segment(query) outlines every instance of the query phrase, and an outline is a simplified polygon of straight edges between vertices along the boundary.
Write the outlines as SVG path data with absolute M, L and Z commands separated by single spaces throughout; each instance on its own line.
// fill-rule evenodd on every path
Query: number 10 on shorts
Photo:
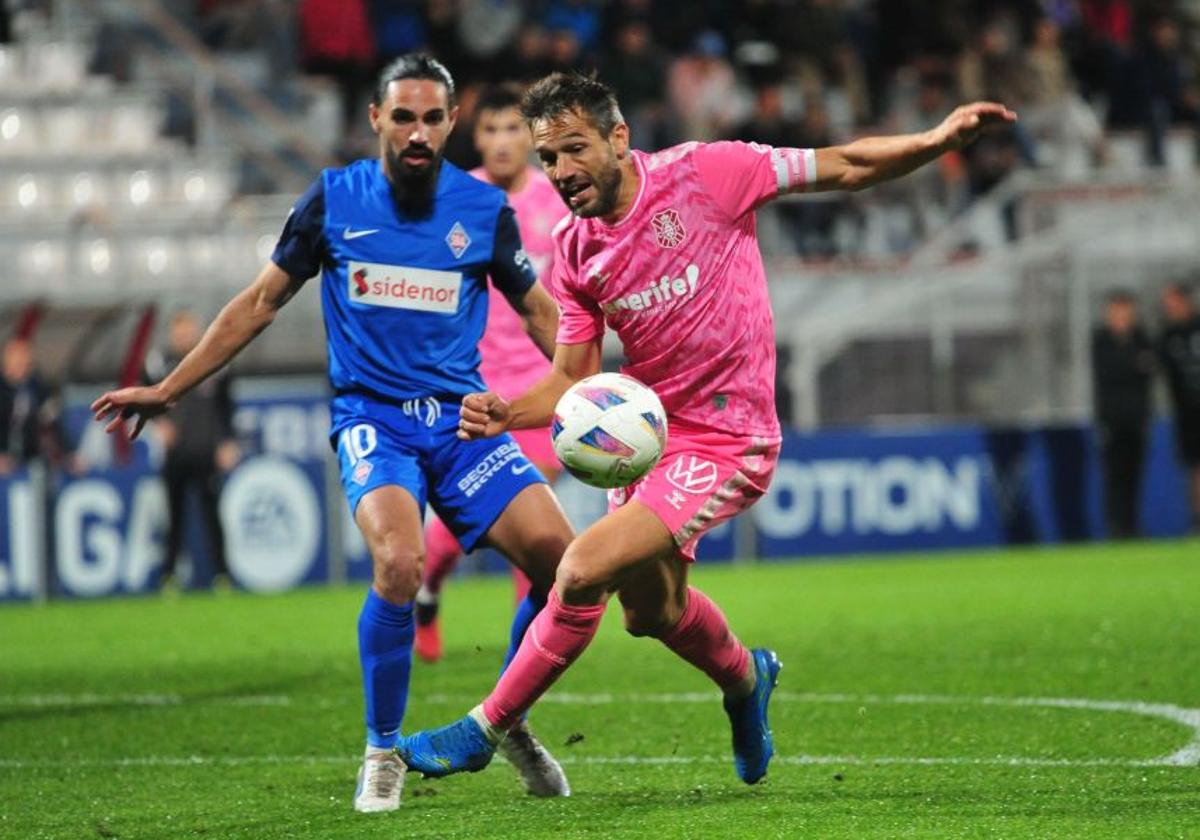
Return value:
M 339 448 L 348 460 L 351 467 L 371 454 L 377 446 L 377 437 L 375 428 L 369 424 L 358 424 L 344 430 L 339 437 Z

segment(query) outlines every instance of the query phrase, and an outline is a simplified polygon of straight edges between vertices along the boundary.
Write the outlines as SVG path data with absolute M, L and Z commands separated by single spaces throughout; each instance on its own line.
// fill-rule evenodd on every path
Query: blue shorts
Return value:
M 338 453 L 341 481 L 353 515 L 362 496 L 381 486 L 398 485 L 412 494 L 423 512 L 428 503 L 456 536 L 465 552 L 473 549 L 511 501 L 525 487 L 546 481 L 507 433 L 491 439 L 464 441 L 457 438 L 459 404 L 430 397 L 394 402 L 359 393 L 336 395 L 333 400 L 331 442 Z

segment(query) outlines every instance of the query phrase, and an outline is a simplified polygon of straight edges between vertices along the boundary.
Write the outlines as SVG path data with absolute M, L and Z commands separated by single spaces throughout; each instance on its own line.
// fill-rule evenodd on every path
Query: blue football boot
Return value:
M 496 748 L 487 738 L 477 722 L 469 715 L 451 724 L 437 729 L 421 731 L 409 736 L 402 736 L 396 748 L 396 752 L 410 770 L 421 772 L 426 777 L 440 777 L 462 772 L 476 772 L 485 768 L 493 758 Z
M 731 722 L 735 769 L 740 779 L 748 784 L 755 784 L 766 775 L 768 765 L 774 753 L 772 733 L 768 725 L 767 710 L 770 697 L 776 685 L 782 665 L 774 652 L 767 649 L 753 649 L 751 653 L 755 675 L 755 686 L 753 692 L 745 698 L 736 701 L 724 700 L 724 708 Z

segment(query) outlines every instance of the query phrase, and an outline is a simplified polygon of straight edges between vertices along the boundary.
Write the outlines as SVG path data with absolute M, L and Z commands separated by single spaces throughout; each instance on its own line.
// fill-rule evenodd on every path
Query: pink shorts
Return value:
M 704 533 L 747 509 L 766 492 L 779 457 L 780 443 L 778 439 L 742 436 L 695 427 L 684 427 L 677 420 L 669 426 L 668 443 L 662 459 L 648 475 L 628 487 L 608 491 L 609 512 L 634 499 L 654 512 L 672 533 L 679 555 L 688 562 L 694 561 L 696 544 Z
M 509 432 L 526 457 L 544 474 L 549 470 L 554 470 L 556 474 L 562 469 L 553 448 L 549 428 L 540 428 L 536 429 L 522 429 Z

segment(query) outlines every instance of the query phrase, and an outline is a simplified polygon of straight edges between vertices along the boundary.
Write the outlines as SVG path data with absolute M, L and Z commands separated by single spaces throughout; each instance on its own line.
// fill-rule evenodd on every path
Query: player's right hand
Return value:
M 934 131 L 940 146 L 946 149 L 960 149 L 976 140 L 982 133 L 1017 122 L 1017 114 L 999 103 L 987 102 L 975 102 L 955 109 Z
M 171 406 L 171 402 L 158 386 L 136 386 L 107 392 L 92 403 L 91 407 L 95 421 L 101 422 L 112 416 L 111 420 L 105 428 L 106 433 L 113 433 L 125 429 L 125 421 L 135 417 L 135 422 L 129 432 L 129 440 L 137 438 L 147 421 L 166 412 Z
M 460 411 L 460 418 L 457 436 L 464 440 L 470 440 L 497 436 L 506 430 L 511 416 L 511 404 L 494 392 L 471 393 L 464 397 Z

